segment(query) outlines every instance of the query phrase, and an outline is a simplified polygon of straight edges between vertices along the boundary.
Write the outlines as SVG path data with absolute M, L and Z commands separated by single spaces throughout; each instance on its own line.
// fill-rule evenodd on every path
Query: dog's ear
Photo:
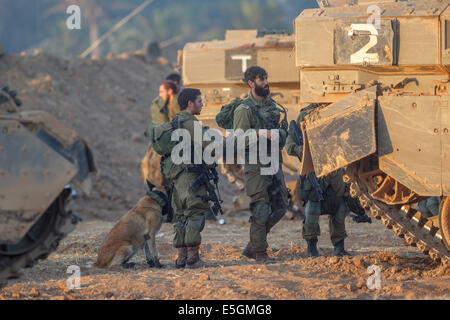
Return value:
M 150 182 L 150 181 L 146 179 L 146 183 L 148 188 L 149 188 L 149 191 L 152 191 L 155 187 L 155 185 Z

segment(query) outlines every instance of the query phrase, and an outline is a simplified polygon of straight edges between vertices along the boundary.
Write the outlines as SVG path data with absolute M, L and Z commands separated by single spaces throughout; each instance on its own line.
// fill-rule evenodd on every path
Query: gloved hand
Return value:
M 372 223 L 372 221 L 370 217 L 365 214 L 363 215 L 352 215 L 352 219 L 357 223 Z
M 296 146 L 295 148 L 296 154 L 300 160 L 302 159 L 303 151 L 303 147 L 301 146 Z
M 288 123 L 286 119 L 283 119 L 280 123 L 280 128 L 285 130 L 286 132 L 288 131 L 288 127 L 289 127 Z

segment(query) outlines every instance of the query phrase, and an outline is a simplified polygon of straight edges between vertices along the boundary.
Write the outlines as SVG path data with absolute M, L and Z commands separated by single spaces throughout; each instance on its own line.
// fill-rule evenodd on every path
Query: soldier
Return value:
M 151 119 L 152 123 L 164 123 L 174 118 L 179 111 L 179 106 L 177 100 L 177 87 L 175 83 L 171 81 L 165 81 L 160 85 L 159 92 L 159 96 L 153 100 L 152 104 L 150 108 Z
M 273 175 L 261 175 L 261 168 L 265 167 L 259 161 L 255 164 L 248 163 L 249 149 L 246 149 L 246 161 L 244 167 L 246 194 L 251 198 L 250 240 L 243 251 L 243 255 L 259 262 L 266 262 L 269 258 L 266 251 L 268 247 L 267 236 L 271 229 L 285 214 L 288 204 L 288 193 L 281 168 L 282 164 L 281 150 L 286 140 L 287 132 L 287 122 L 282 130 L 280 126 L 280 112 L 275 103 L 270 97 L 270 90 L 266 71 L 260 67 L 254 66 L 247 69 L 244 76 L 247 84 L 250 88 L 250 93 L 234 111 L 233 130 L 241 129 L 245 132 L 250 129 L 277 129 L 279 133 L 279 139 L 280 147 L 278 172 Z M 267 137 L 263 137 L 263 132 L 258 131 L 258 139 L 276 139 L 267 131 Z
M 167 81 L 160 84 L 159 96 L 154 99 L 150 108 L 151 120 L 152 123 L 161 124 L 172 120 L 179 111 L 179 107 L 176 94 L 178 93 L 176 84 L 171 81 Z M 156 186 L 167 186 L 168 182 L 164 180 L 160 172 L 160 164 L 161 156 L 152 150 L 152 145 L 149 144 L 145 155 L 141 162 L 141 166 L 142 176 L 144 180 L 150 182 Z
M 176 219 L 174 227 L 174 233 L 173 245 L 178 251 L 178 256 L 175 262 L 175 267 L 180 268 L 184 267 L 191 269 L 205 266 L 205 262 L 200 259 L 199 254 L 199 247 L 201 243 L 201 233 L 205 224 L 205 215 L 209 213 L 210 209 L 208 202 L 201 199 L 207 194 L 205 185 L 202 185 L 194 192 L 189 184 L 198 178 L 198 173 L 188 170 L 194 166 L 183 164 L 175 165 L 170 156 L 163 158 L 161 164 L 165 177 L 169 179 L 173 182 L 172 205 Z M 178 128 L 186 129 L 190 134 L 192 143 L 199 143 L 194 140 L 194 123 L 198 121 L 195 115 L 199 115 L 203 106 L 201 97 L 201 93 L 198 89 L 188 88 L 182 90 L 178 98 L 181 111 L 176 116 Z M 202 148 L 207 146 L 210 142 L 202 142 Z
M 330 237 L 334 247 L 334 256 L 340 256 L 349 255 L 344 248 L 344 240 L 347 236 L 345 228 L 345 218 L 348 212 L 348 208 L 345 202 L 345 197 L 346 186 L 342 179 L 345 170 L 341 169 L 331 173 L 317 180 L 318 184 L 315 187 L 310 177 L 301 176 L 300 198 L 306 202 L 305 211 L 305 219 L 303 223 L 302 233 L 303 237 L 307 242 L 307 249 L 308 257 L 318 257 L 319 255 L 317 248 L 318 237 L 320 233 L 319 219 L 321 214 L 329 214 L 329 220 Z M 288 154 L 302 158 L 302 146 L 295 143 L 293 139 L 289 133 L 286 143 L 286 149 Z M 298 125 L 311 111 L 318 107 L 318 105 L 310 105 L 302 110 L 297 120 Z M 324 200 L 319 199 L 321 194 Z M 313 178 L 317 179 L 314 174 Z

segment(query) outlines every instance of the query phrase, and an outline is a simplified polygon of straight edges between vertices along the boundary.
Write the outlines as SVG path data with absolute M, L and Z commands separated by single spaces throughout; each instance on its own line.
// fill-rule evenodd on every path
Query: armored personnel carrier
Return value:
M 0 90 L 0 284 L 5 283 L 8 278 L 17 277 L 21 268 L 33 266 L 39 259 L 44 259 L 56 249 L 61 239 L 74 229 L 76 224 L 81 219 L 74 212 L 67 210 L 66 206 L 72 195 L 71 185 L 88 195 L 91 188 L 90 174 L 95 168 L 91 152 L 87 145 L 79 136 L 48 113 L 39 111 L 19 111 L 20 101 L 14 92 L 6 87 Z
M 319 2 L 320 8 L 304 10 L 295 20 L 295 63 L 300 75 L 300 103 L 305 104 L 315 103 L 322 104 L 301 124 L 304 140 L 301 174 L 314 172 L 320 177 L 340 168 L 347 167 L 346 181 L 351 183 L 351 194 L 378 219 L 409 245 L 414 246 L 434 260 L 449 264 L 450 259 L 450 134 L 449 80 L 450 70 L 450 0 L 406 1 L 383 0 L 378 2 L 363 0 L 324 0 Z M 414 209 L 414 203 L 431 196 L 441 197 L 440 216 L 427 218 Z
M 237 98 L 243 98 L 249 93 L 249 88 L 242 80 L 246 69 L 253 65 L 261 66 L 268 72 L 272 95 L 276 101 L 286 107 L 288 120 L 295 120 L 300 110 L 299 103 L 299 71 L 295 68 L 294 57 L 294 35 L 281 32 L 272 32 L 253 30 L 226 30 L 225 40 L 218 40 L 203 42 L 187 43 L 178 56 L 178 63 L 182 68 L 183 81 L 185 86 L 198 88 L 202 91 L 204 107 L 199 118 L 204 124 L 218 129 L 215 118 L 222 105 L 228 104 Z M 243 188 L 243 171 L 240 165 L 223 165 L 222 172 L 227 176 L 229 181 Z M 283 169 L 286 174 L 297 175 L 300 161 L 291 157 L 290 158 L 284 150 Z M 296 182 L 294 181 L 289 184 L 292 191 L 296 188 Z M 299 208 L 301 204 L 296 204 Z M 236 199 L 237 203 L 241 202 Z

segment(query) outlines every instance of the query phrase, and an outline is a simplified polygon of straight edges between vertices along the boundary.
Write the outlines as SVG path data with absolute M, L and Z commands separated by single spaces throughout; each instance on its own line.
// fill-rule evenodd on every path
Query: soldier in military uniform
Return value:
M 203 184 L 195 193 L 190 186 L 190 182 L 197 180 L 198 174 L 187 170 L 190 164 L 182 164 L 178 165 L 174 164 L 170 156 L 163 158 L 161 164 L 164 176 L 168 179 L 173 182 L 173 190 L 171 203 L 175 214 L 176 220 L 174 227 L 174 233 L 173 245 L 178 251 L 178 256 L 175 263 L 176 268 L 181 268 L 185 267 L 189 269 L 201 267 L 206 264 L 199 258 L 199 247 L 201 243 L 201 233 L 205 224 L 205 215 L 210 212 L 208 201 L 202 201 L 201 197 L 206 195 L 206 188 Z M 201 98 L 201 93 L 198 89 L 188 88 L 181 91 L 178 98 L 181 111 L 177 114 L 176 119 L 178 124 L 178 128 L 186 129 L 190 133 L 192 143 L 199 143 L 194 140 L 194 123 L 198 121 L 195 115 L 199 115 L 203 106 Z M 202 147 L 204 148 L 210 143 L 201 141 Z
M 153 100 L 150 109 L 151 119 L 152 123 L 164 123 L 174 118 L 180 109 L 177 100 L 177 87 L 175 83 L 171 81 L 165 81 L 160 85 L 159 92 L 159 96 Z
M 303 223 L 302 233 L 303 237 L 307 242 L 307 251 L 309 257 L 316 257 L 320 255 L 317 249 L 318 237 L 320 233 L 319 219 L 321 214 L 329 214 L 329 225 L 331 241 L 334 247 L 334 256 L 340 256 L 349 255 L 344 248 L 344 240 L 347 236 L 345 228 L 345 218 L 349 210 L 345 202 L 345 198 L 346 186 L 342 179 L 345 170 L 341 169 L 327 175 L 317 180 L 323 197 L 321 202 L 318 191 L 311 182 L 309 178 L 304 176 L 301 177 L 300 198 L 306 202 L 305 211 L 305 219 Z M 302 158 L 302 146 L 296 143 L 289 133 L 286 143 L 286 149 L 288 154 Z M 319 105 L 310 105 L 302 110 L 297 120 L 298 126 L 305 117 L 309 113 L 315 109 Z
M 266 70 L 255 66 L 247 69 L 244 76 L 246 82 L 251 90 L 248 96 L 234 111 L 233 130 L 241 129 L 245 132 L 250 129 L 277 129 L 279 133 L 279 143 L 280 147 L 279 158 L 279 165 L 277 173 L 273 175 L 261 175 L 261 170 L 263 166 L 258 159 L 257 164 L 250 164 L 247 160 L 244 167 L 246 194 L 251 198 L 250 239 L 242 254 L 259 262 L 263 262 L 269 259 L 266 251 L 268 247 L 267 236 L 271 229 L 285 214 L 288 204 L 288 194 L 282 170 L 282 159 L 281 150 L 285 143 L 287 134 L 286 125 L 284 129 L 280 129 L 280 112 L 275 103 L 270 97 L 270 90 Z M 275 139 L 268 130 L 267 137 L 263 137 L 262 132 L 257 139 Z M 249 151 L 247 141 L 246 157 L 248 161 Z
M 167 81 L 160 84 L 159 96 L 153 100 L 150 108 L 151 120 L 152 123 L 160 124 L 165 123 L 173 119 L 180 110 L 177 99 L 177 85 L 171 81 Z M 167 182 L 163 178 L 160 172 L 160 164 L 161 156 L 153 150 L 151 144 L 149 144 L 145 155 L 141 162 L 141 170 L 143 179 L 150 182 L 156 186 L 166 186 Z

